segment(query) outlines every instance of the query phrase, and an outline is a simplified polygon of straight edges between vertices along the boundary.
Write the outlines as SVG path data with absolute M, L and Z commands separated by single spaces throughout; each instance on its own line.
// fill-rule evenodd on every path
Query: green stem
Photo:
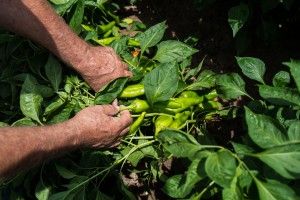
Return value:
M 213 181 L 211 181 L 207 187 L 206 187 L 194 198 L 193 199 L 197 200 L 201 199 L 202 195 L 207 191 L 208 191 L 209 188 L 214 185 L 215 182 Z

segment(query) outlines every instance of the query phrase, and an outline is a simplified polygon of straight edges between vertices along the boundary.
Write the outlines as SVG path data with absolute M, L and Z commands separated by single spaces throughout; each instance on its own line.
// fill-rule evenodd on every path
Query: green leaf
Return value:
M 69 0 L 50 0 L 50 2 L 55 3 L 53 4 L 59 5 L 67 3 Z
M 20 119 L 14 122 L 11 126 L 36 126 L 36 124 L 30 119 L 32 118 L 26 117 L 21 119 Z
M 86 1 L 82 0 L 78 0 L 77 3 L 77 5 L 73 15 L 69 23 L 69 25 L 75 32 L 75 33 L 79 34 L 81 31 L 81 25 L 84 15 L 84 4 L 85 6 L 84 2 Z
M 140 160 L 145 157 L 144 153 L 140 150 L 138 150 L 131 152 L 132 148 L 133 147 L 127 146 L 126 148 L 121 151 L 122 155 L 135 167 L 136 167 Z
M 245 107 L 246 114 L 246 121 L 248 128 L 248 133 L 251 139 L 259 146 L 266 149 L 272 147 L 281 145 L 287 142 L 286 131 L 284 127 L 276 120 L 273 118 L 269 116 L 258 114 L 253 113 L 249 108 Z
M 195 188 L 195 184 L 197 183 L 206 176 L 204 168 L 203 160 L 198 158 L 193 160 L 188 169 L 185 175 L 176 175 L 168 179 L 165 184 L 162 190 L 168 195 L 173 198 L 184 198 L 191 193 L 191 191 Z
M 289 62 L 284 62 L 283 64 L 289 67 L 290 69 L 291 74 L 293 77 L 299 92 L 300 92 L 300 75 L 299 77 L 300 71 L 300 61 L 298 60 L 292 60 Z
M 43 102 L 43 97 L 38 92 L 37 88 L 35 84 L 35 81 L 28 77 L 27 77 L 23 83 L 20 98 L 20 107 L 22 112 L 25 116 L 30 118 L 42 124 L 39 119 L 39 113 L 41 108 L 42 100 Z
M 224 188 L 230 188 L 231 183 L 233 180 L 236 174 L 236 168 L 237 168 L 235 159 L 230 152 L 226 151 L 220 151 L 212 153 L 208 156 L 208 157 L 205 164 L 205 170 L 208 176 L 219 185 L 223 187 Z
M 244 198 L 243 190 L 242 189 L 239 184 L 238 180 L 240 176 L 243 172 L 241 168 L 239 167 L 237 167 L 236 172 L 236 174 L 234 178 L 233 179 L 229 188 L 224 188 L 222 191 L 222 199 L 239 200 L 243 200 Z
M 248 154 L 254 152 L 255 150 L 251 147 L 247 145 L 243 144 L 241 144 L 231 141 L 231 145 L 232 144 L 234 149 L 237 154 Z
M 245 89 L 245 83 L 241 77 L 236 73 L 231 73 L 229 74 L 222 74 L 217 76 L 216 81 L 216 85 L 218 85 L 218 93 L 220 97 L 225 99 L 228 100 L 234 99 L 240 96 L 244 95 L 249 96 L 246 92 Z
M 288 129 L 288 137 L 290 141 L 300 141 L 300 121 L 294 121 L 290 126 Z
M 280 200 L 287 199 L 292 200 L 299 199 L 296 195 L 295 193 L 289 186 L 279 182 L 275 180 L 267 180 L 267 182 L 262 182 L 256 178 L 254 179 L 258 190 L 260 200 Z
M 165 63 L 161 64 L 154 69 L 150 72 L 146 74 L 143 81 L 145 89 L 145 95 L 148 101 L 152 104 L 159 101 L 163 101 L 167 100 L 172 97 L 172 95 L 176 92 L 178 85 L 179 78 L 177 66 L 174 62 L 172 63 Z
M 137 39 L 140 44 L 141 48 L 141 52 L 143 53 L 146 49 L 155 45 L 161 40 L 164 34 L 166 28 L 165 21 L 160 23 L 159 23 L 151 27 L 145 31 L 139 34 L 136 39 Z
M 48 119 L 47 124 L 55 124 L 61 122 L 67 121 L 70 117 L 71 113 L 73 110 L 73 104 L 72 106 L 69 102 L 68 104 L 64 104 L 64 106 L 61 106 L 59 112 L 53 116 L 51 116 L 49 120 Z
M 64 104 L 64 101 L 61 99 L 59 98 L 57 99 L 50 104 L 46 107 L 43 115 L 48 115 L 53 113 L 54 112 Z
M 48 198 L 50 194 L 50 187 L 46 187 L 43 183 L 42 181 L 41 182 L 40 180 L 36 186 L 35 191 L 35 195 L 38 200 L 48 200 Z
M 233 37 L 235 37 L 238 32 L 244 25 L 247 20 L 247 19 L 249 15 L 249 10 L 248 5 L 247 5 L 244 3 L 240 3 L 240 4 L 231 8 L 228 13 L 228 22 L 233 32 Z
M 186 44 L 179 41 L 171 40 L 167 40 L 169 41 L 164 41 L 157 45 L 158 50 L 157 50 L 156 54 L 153 58 L 153 59 L 158 61 L 161 63 L 178 62 L 180 62 L 184 60 L 193 54 L 197 52 L 198 52 L 198 50 L 193 48 Z
M 66 179 L 71 179 L 77 176 L 78 175 L 73 172 L 60 165 L 56 164 L 55 165 L 56 169 L 60 176 Z
M 123 89 L 128 79 L 128 77 L 120 77 L 122 78 L 118 78 L 110 82 L 104 86 L 96 93 L 95 98 L 95 104 L 109 104 L 115 99 L 116 99 Z
M 247 57 L 236 57 L 237 62 L 239 66 L 242 70 L 243 74 L 249 78 L 257 81 L 263 84 L 265 84 L 263 78 L 264 75 L 266 70 L 264 62 L 259 59 L 255 58 Z
M 164 148 L 175 156 L 178 157 L 187 157 L 191 160 L 195 159 L 196 158 L 198 153 L 203 150 L 203 149 L 200 144 L 196 141 L 194 137 L 188 134 L 182 132 L 171 130 L 166 130 L 159 133 L 159 134 L 157 138 L 159 142 L 163 145 Z
M 284 71 L 280 71 L 276 73 L 272 80 L 272 82 L 273 86 L 278 87 L 286 87 L 290 82 L 290 74 L 288 72 Z
M 300 163 L 300 143 L 295 143 L 297 144 L 287 144 L 282 146 L 274 147 L 263 152 L 253 155 L 258 158 L 269 166 L 282 176 L 285 178 L 290 179 L 296 179 L 300 178 L 300 171 L 299 167 Z
M 4 122 L 0 122 L 0 127 L 6 127 L 10 125 Z
M 55 57 L 50 54 L 48 58 L 47 62 L 45 66 L 45 71 L 46 75 L 52 86 L 55 91 L 58 91 L 60 83 L 61 83 L 62 77 L 62 68 L 60 63 Z
M 286 105 L 288 106 L 293 105 L 300 106 L 300 93 L 295 89 L 284 87 L 275 87 L 264 85 L 259 85 L 259 92 L 260 96 L 271 103 L 276 105 L 280 105 L 284 106 Z

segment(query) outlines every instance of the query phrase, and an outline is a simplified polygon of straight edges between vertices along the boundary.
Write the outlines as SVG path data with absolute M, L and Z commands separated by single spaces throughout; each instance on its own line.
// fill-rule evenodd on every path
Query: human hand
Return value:
M 74 117 L 70 121 L 71 124 L 76 127 L 77 133 L 77 137 L 76 142 L 79 146 L 84 147 L 102 148 L 105 147 L 112 147 L 116 146 L 120 143 L 120 139 L 129 131 L 130 126 L 132 122 L 132 118 L 128 110 L 121 111 L 119 116 L 115 116 L 119 113 L 119 107 L 115 105 L 97 105 L 90 107 L 86 108 L 81 111 Z
M 89 84 L 94 91 L 97 91 L 103 86 L 112 80 L 121 77 L 132 76 L 132 74 L 129 70 L 128 66 L 122 61 L 111 47 L 98 47 L 88 46 L 85 56 L 77 68 L 77 70 L 81 75 L 85 81 Z

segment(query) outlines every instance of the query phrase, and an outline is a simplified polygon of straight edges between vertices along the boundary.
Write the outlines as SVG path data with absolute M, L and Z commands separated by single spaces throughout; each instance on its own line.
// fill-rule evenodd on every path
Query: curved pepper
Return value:
M 206 101 L 208 102 L 203 102 L 198 105 L 195 111 L 196 112 L 201 112 L 205 111 L 216 110 L 220 109 L 222 105 L 220 104 L 222 103 L 211 101 Z
M 201 103 L 201 99 L 199 98 L 192 98 L 184 97 L 180 97 L 178 98 L 172 98 L 167 101 L 158 102 L 153 105 L 153 110 L 160 112 L 171 114 L 175 114 L 183 111 L 191 107 L 200 103 Z
M 144 85 L 139 83 L 139 84 L 130 85 L 124 88 L 120 94 L 119 94 L 118 98 L 130 98 L 137 97 L 143 95 L 144 95 L 145 91 L 144 89 Z
M 173 121 L 173 117 L 165 115 L 161 115 L 157 117 L 155 121 L 155 136 L 157 136 L 159 132 L 160 132 L 166 129 Z
M 139 128 L 142 123 L 145 116 L 146 112 L 142 112 L 139 116 L 132 124 L 130 127 L 129 134 L 136 132 Z
M 169 127 L 171 128 L 178 129 L 185 124 L 189 117 L 191 116 L 192 112 L 190 111 L 185 111 L 181 113 L 178 113 L 175 115 L 179 114 L 177 118 L 171 123 Z
M 130 105 L 125 108 L 135 113 L 140 113 L 148 110 L 150 107 L 149 103 L 146 100 L 136 99 L 132 101 Z

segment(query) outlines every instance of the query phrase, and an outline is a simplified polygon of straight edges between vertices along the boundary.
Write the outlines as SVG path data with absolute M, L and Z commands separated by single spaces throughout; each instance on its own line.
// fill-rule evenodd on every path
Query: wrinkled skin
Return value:
M 96 148 L 108 147 L 112 147 L 117 146 L 120 142 L 121 138 L 129 131 L 130 124 L 132 123 L 132 119 L 129 111 L 125 110 L 118 114 L 119 109 L 115 106 L 111 105 L 101 105 L 90 107 L 79 112 L 75 117 L 70 120 L 73 125 L 77 127 L 78 133 L 78 142 L 80 146 Z
M 84 79 L 91 87 L 94 91 L 98 91 L 103 86 L 113 80 L 120 77 L 132 76 L 132 74 L 129 70 L 128 65 L 123 62 L 122 61 L 111 47 L 94 47 L 90 46 L 87 50 L 86 54 L 83 59 L 78 66 L 78 70 L 81 75 Z

